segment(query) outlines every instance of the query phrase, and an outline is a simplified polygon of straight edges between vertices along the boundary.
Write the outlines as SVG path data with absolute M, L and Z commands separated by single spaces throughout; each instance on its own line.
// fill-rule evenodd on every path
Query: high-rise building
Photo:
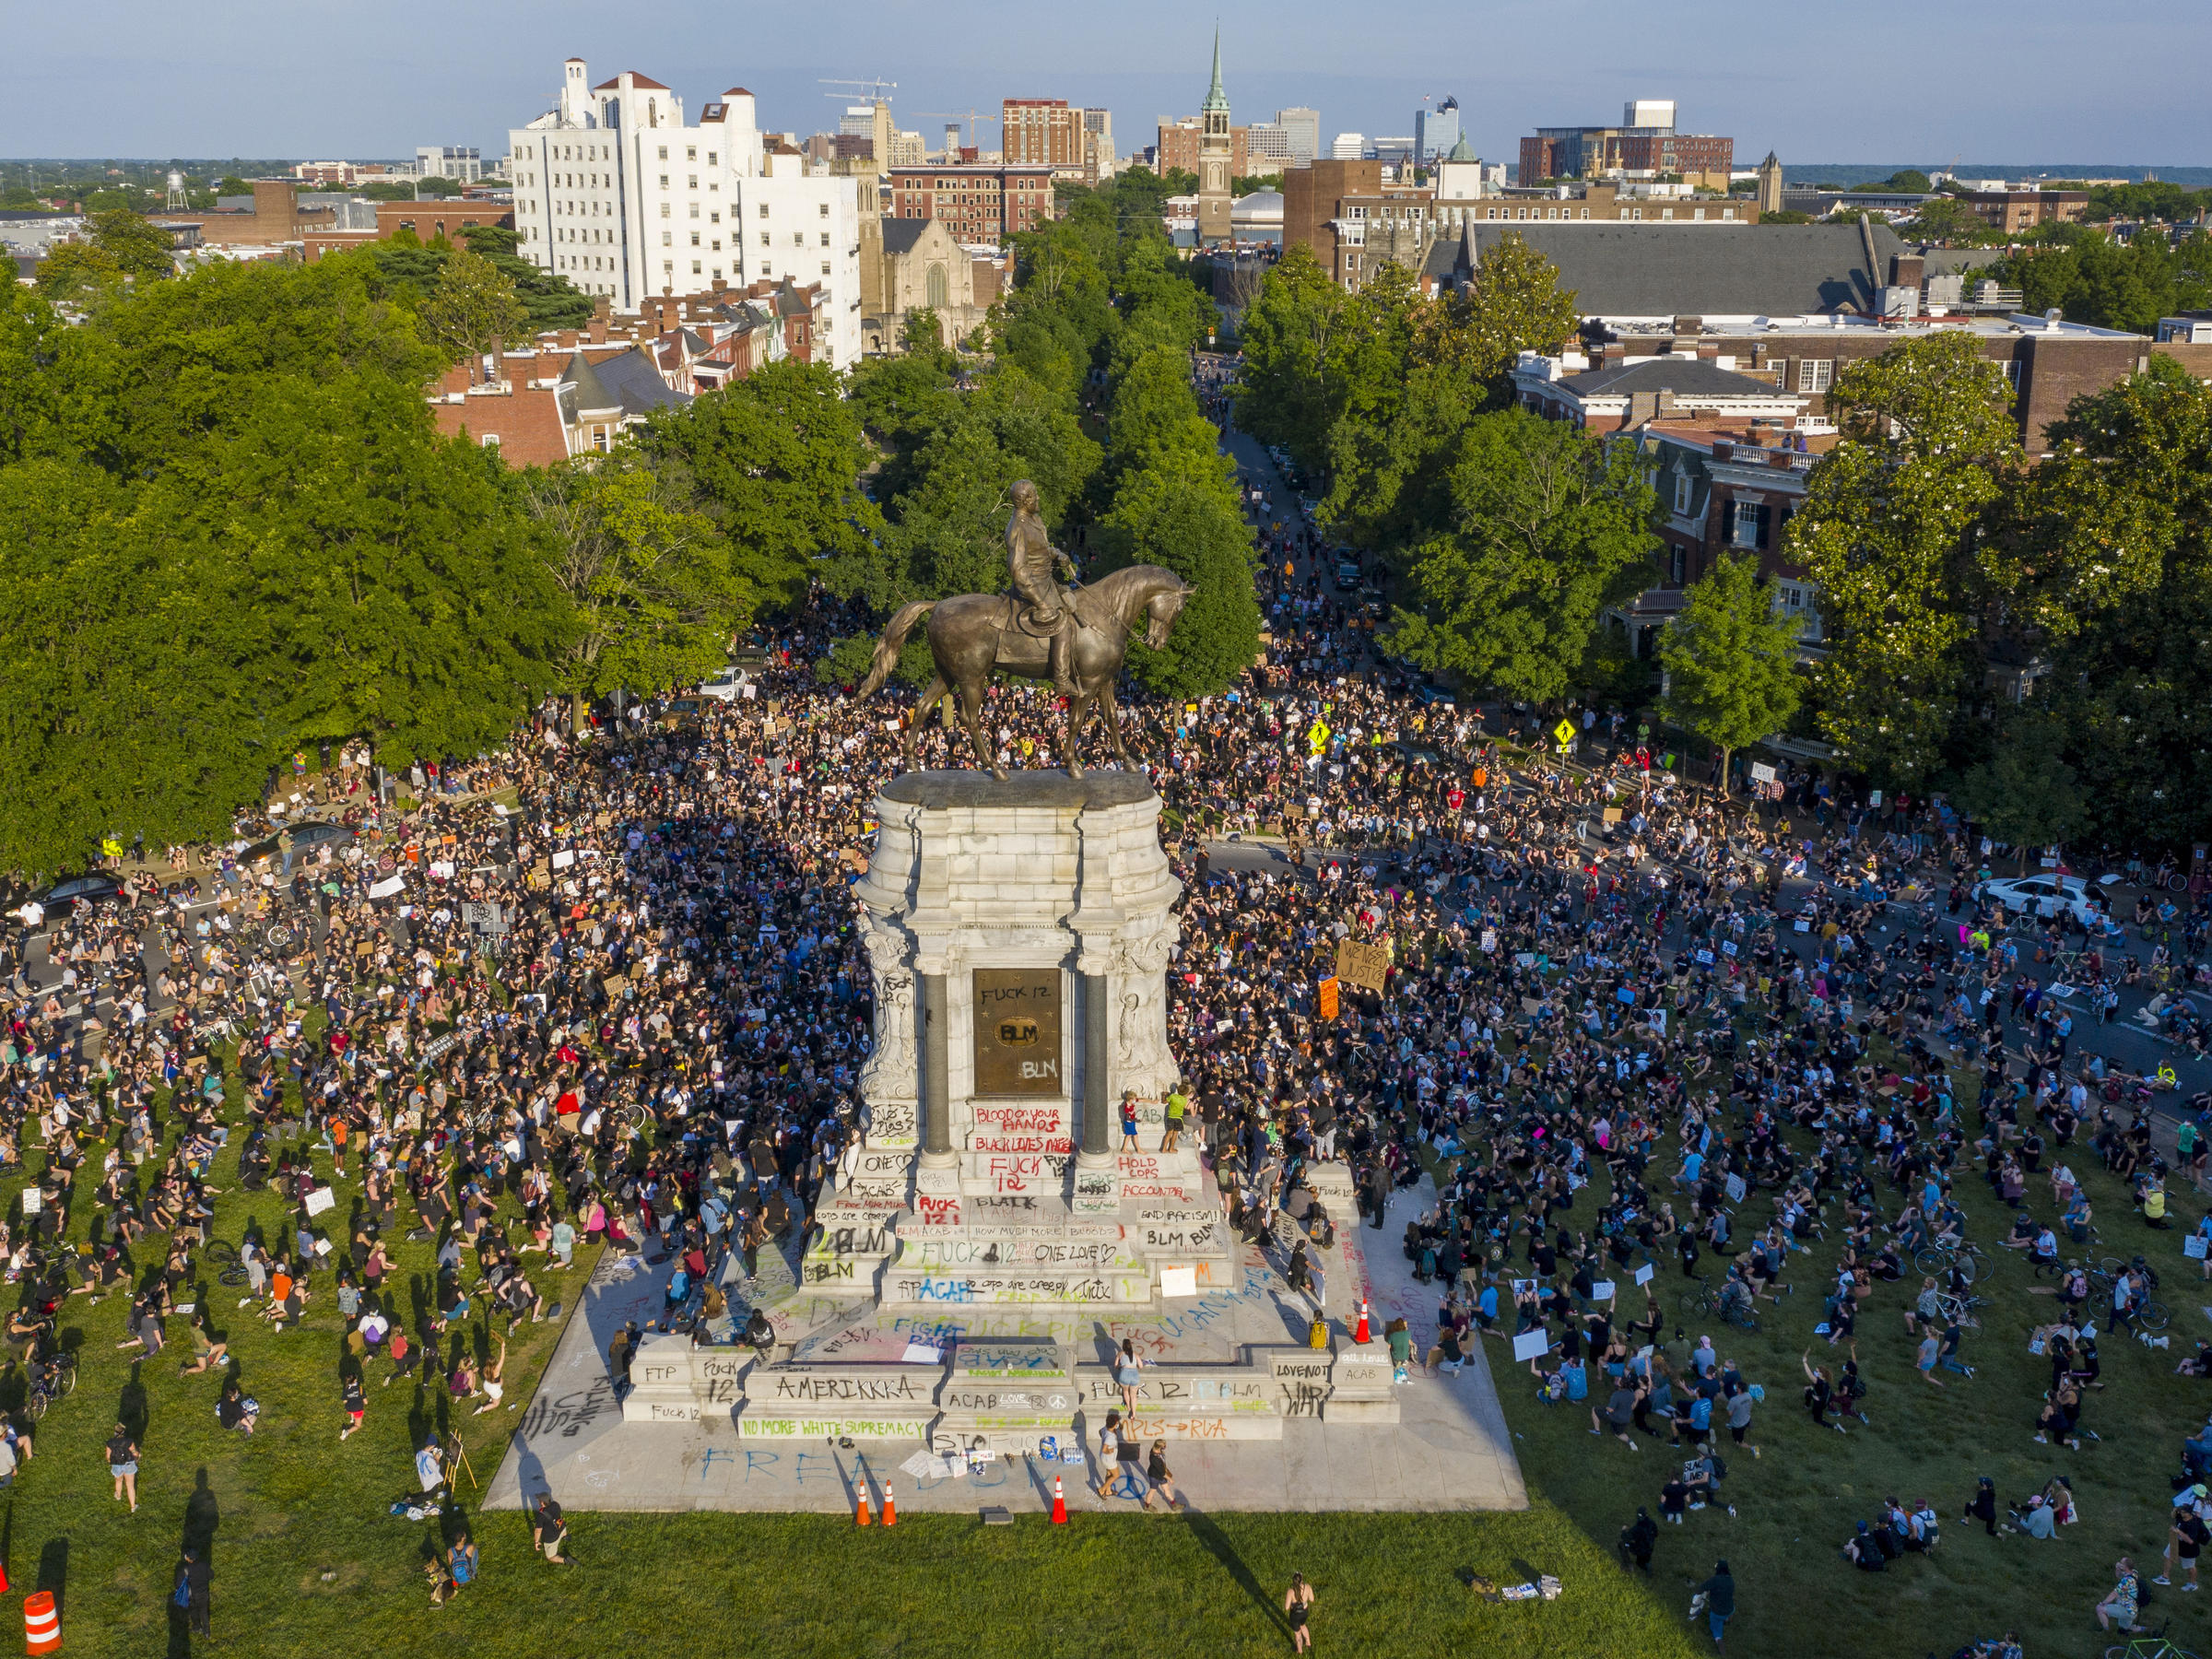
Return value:
M 1447 96 L 1434 111 L 1417 110 L 1414 137 L 1414 159 L 1417 165 L 1429 165 L 1448 154 L 1457 143 L 1462 132 L 1460 107 L 1455 98 Z
M 856 178 L 813 172 L 794 145 L 763 139 L 751 92 L 736 88 L 702 105 L 697 124 L 687 124 L 682 100 L 661 83 L 630 71 L 593 86 L 582 58 L 570 58 L 554 108 L 510 134 L 508 162 L 521 255 L 623 312 L 638 312 L 652 297 L 784 279 L 822 291 L 827 329 L 815 345 L 815 359 L 847 367 L 861 358 L 859 214 L 877 210 L 873 190 L 863 203 Z M 888 109 L 879 105 L 863 112 L 888 127 Z
M 1111 111 L 1069 105 L 1065 100 L 1008 99 L 1002 101 L 1003 158 L 1006 165 L 1047 165 L 1061 176 L 1090 182 L 1112 175 L 1114 162 Z
M 1367 146 L 1365 135 L 1356 131 L 1337 134 L 1332 143 L 1329 159 L 1339 160 L 1358 160 L 1363 158 Z
M 1677 106 L 1672 100 L 1629 100 L 1621 127 L 1539 127 L 1535 135 L 1521 139 L 1519 183 L 1529 186 L 1548 179 L 1595 179 L 1614 175 L 1645 178 L 1672 173 L 1692 185 L 1725 191 L 1733 163 L 1733 139 L 1725 136 L 1678 133 L 1676 126 Z
M 1179 171 L 1195 176 L 1200 172 L 1204 133 L 1204 118 L 1195 116 L 1180 120 L 1161 119 L 1159 124 L 1155 171 L 1163 176 Z M 1274 167 L 1253 167 L 1251 162 L 1250 127 L 1232 124 L 1230 129 L 1232 177 L 1241 177 L 1254 171 L 1277 171 Z
M 1222 81 L 1219 33 L 1216 28 L 1211 84 L 1201 107 L 1202 132 L 1199 174 L 1198 240 L 1200 246 L 1217 246 L 1233 241 L 1231 179 L 1233 150 L 1230 130 L 1230 108 Z

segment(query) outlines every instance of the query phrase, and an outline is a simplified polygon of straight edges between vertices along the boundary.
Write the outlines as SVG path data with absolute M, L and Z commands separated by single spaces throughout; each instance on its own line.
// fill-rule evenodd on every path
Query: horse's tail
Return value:
M 936 601 L 913 601 L 900 607 L 894 615 L 879 639 L 873 656 L 870 670 L 855 694 L 857 700 L 865 700 L 881 687 L 897 663 L 909 633 L 915 625 L 934 609 Z

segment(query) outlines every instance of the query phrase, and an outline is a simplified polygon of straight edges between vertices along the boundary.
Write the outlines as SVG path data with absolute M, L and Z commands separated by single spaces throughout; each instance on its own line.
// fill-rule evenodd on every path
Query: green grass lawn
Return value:
M 1711 1650 L 1684 1619 L 1688 1584 L 1726 1554 L 1740 1584 L 1731 1652 L 1783 1655 L 1947 1654 L 1970 1637 L 2017 1627 L 2037 1659 L 2102 1653 L 2088 1613 L 2122 1549 L 2146 1563 L 2162 1546 L 2167 1470 L 2212 1394 L 2171 1373 L 2173 1355 L 2113 1341 L 2085 1421 L 2105 1437 L 2078 1453 L 2030 1442 L 2045 1368 L 2025 1352 L 2025 1330 L 2054 1309 L 2008 1255 L 1993 1283 L 1998 1304 L 1967 1350 L 1980 1375 L 1936 1391 L 1912 1375 L 1900 1286 L 1882 1289 L 1860 1321 L 1874 1431 L 1816 1432 L 1796 1405 L 1798 1371 L 1832 1245 L 1793 1268 L 1804 1289 L 1755 1335 L 1728 1332 L 1721 1344 L 1770 1394 L 1753 1430 L 1765 1457 L 1730 1456 L 1734 1521 L 1714 1509 L 1663 1532 L 1651 1582 L 1631 1581 L 1613 1561 L 1613 1538 L 1639 1502 L 1654 1503 L 1670 1453 L 1640 1436 L 1641 1453 L 1588 1436 L 1585 1408 L 1536 1405 L 1528 1373 L 1488 1347 L 1535 1502 L 1523 1515 L 1082 1517 L 1064 1530 L 1030 1515 L 1002 1530 L 950 1517 L 909 1517 L 891 1534 L 833 1518 L 710 1514 L 573 1517 L 578 1568 L 565 1573 L 532 1558 L 521 1516 L 460 1513 L 481 1545 L 484 1578 L 450 1607 L 431 1609 L 419 1565 L 440 1525 L 389 1517 L 386 1504 L 412 1486 L 411 1450 L 425 1429 L 447 1427 L 441 1390 L 376 1386 L 389 1366 L 371 1361 L 367 1430 L 338 1442 L 343 1326 L 324 1275 L 303 1329 L 275 1335 L 220 1286 L 208 1298 L 264 1420 L 251 1441 L 219 1430 L 215 1377 L 179 1377 L 180 1345 L 149 1360 L 116 1352 L 126 1302 L 71 1300 L 64 1324 L 82 1344 L 81 1384 L 38 1426 L 39 1452 L 7 1498 L 0 1543 L 13 1590 L 60 1589 L 67 1653 L 134 1655 L 191 1651 L 165 1597 L 187 1529 L 214 1537 L 216 1647 L 252 1655 L 365 1652 L 400 1641 L 415 1651 L 548 1658 L 667 1644 L 704 1653 L 948 1654 L 1272 1653 L 1289 1645 L 1275 1610 L 1292 1570 L 1316 1583 L 1319 1651 L 1354 1642 L 1370 1653 L 1685 1654 Z M 2057 1471 L 2072 1475 L 2085 1521 L 2053 1543 L 1986 1538 L 1954 1523 L 1978 1473 L 2018 1499 Z M 1834 1554 L 1853 1523 L 1885 1495 L 1932 1498 L 1947 1523 L 1940 1552 L 1864 1576 Z M 2172 1233 L 2142 1230 L 2116 1184 L 2077 1160 L 2103 1219 L 2107 1251 L 2147 1248 L 2164 1274 L 2177 1343 L 2198 1325 L 2197 1276 Z M 112 1502 L 100 1444 L 119 1417 L 141 1431 L 140 1513 Z M 1559 1602 L 1495 1606 L 1467 1593 L 1466 1573 L 1511 1583 L 1543 1571 L 1565 1581 Z M 509 1362 L 510 1398 L 525 1406 L 559 1331 L 524 1325 Z M 218 1237 L 282 1223 L 276 1199 L 230 1190 L 219 1201 Z M 488 1484 L 516 1413 L 460 1419 Z M 2156 1592 L 2152 1614 L 2200 1646 L 2212 1605 Z M 1978 1237 L 1996 1239 L 2003 1211 L 1979 1182 L 1963 1188 Z M 400 1307 L 410 1274 L 429 1283 L 429 1246 L 411 1243 L 398 1252 Z M 574 1302 L 588 1264 L 547 1291 Z M 1670 1316 L 1678 1274 L 1657 1278 Z
M 1800 1356 L 1809 1343 L 1832 1373 L 1843 1352 L 1814 1335 L 1837 1245 L 1793 1258 L 1796 1296 L 1759 1306 L 1763 1329 L 1752 1335 L 1678 1314 L 1679 1265 L 1663 1263 L 1655 1280 L 1669 1329 L 1714 1335 L 1716 1347 L 1768 1390 L 1750 1433 L 1762 1457 L 1735 1453 L 1717 1429 L 1736 1518 L 1713 1508 L 1662 1531 L 1653 1577 L 1670 1598 L 1724 1553 L 1737 1579 L 1739 1613 L 1730 1628 L 1729 1648 L 1763 1655 L 1949 1654 L 1968 1641 L 2014 1628 L 2037 1659 L 2102 1653 L 2112 1639 L 2098 1632 L 2090 1610 L 2110 1588 L 2115 1558 L 2128 1552 L 2149 1578 L 2159 1568 L 2180 1441 L 2212 1412 L 2212 1384 L 2173 1375 L 2174 1360 L 2207 1330 L 2203 1309 L 2212 1293 L 2181 1243 L 2201 1207 L 2178 1208 L 2172 1231 L 2152 1232 L 2131 1209 L 2126 1192 L 2079 1143 L 2065 1159 L 2088 1185 L 2107 1254 L 2146 1253 L 2162 1278 L 2159 1297 L 2172 1312 L 2171 1352 L 2117 1336 L 2100 1342 L 2105 1391 L 2087 1395 L 2083 1425 L 2103 1437 L 2076 1452 L 2031 1440 L 2049 1366 L 2026 1351 L 2030 1327 L 2056 1318 L 2055 1298 L 2030 1294 L 2030 1270 L 2014 1253 L 1994 1250 L 2010 1218 L 1975 1170 L 1959 1182 L 1974 1239 L 2001 1259 L 1994 1278 L 1974 1287 L 1994 1302 L 1963 1347 L 1973 1379 L 1945 1372 L 1940 1391 L 1919 1380 L 1901 1317 L 1919 1278 L 1878 1288 L 1859 1316 L 1857 1347 L 1873 1429 L 1816 1430 L 1800 1402 Z M 1642 1502 L 1653 1511 L 1673 1453 L 1665 1440 L 1637 1435 L 1640 1453 L 1590 1435 L 1585 1407 L 1539 1405 L 1526 1367 L 1509 1366 L 1493 1342 L 1488 1350 L 1528 1478 L 1597 1543 L 1609 1543 Z M 1930 1500 L 1945 1522 L 1939 1550 L 1868 1575 L 1839 1559 L 1841 1543 L 1888 1497 Z M 2058 1473 L 2071 1478 L 2082 1519 L 2049 1543 L 1985 1534 L 1957 1520 L 1980 1475 L 1994 1479 L 2001 1503 L 2020 1502 Z M 2197 1650 L 2212 1646 L 2212 1591 L 2187 1595 L 2149 1587 L 2148 1623 L 2173 1618 L 2172 1637 Z M 2029 1203 L 2040 1217 L 2054 1217 L 2047 1182 L 2030 1185 Z M 1969 1101 L 1977 1081 L 1961 1073 L 1953 1079 Z

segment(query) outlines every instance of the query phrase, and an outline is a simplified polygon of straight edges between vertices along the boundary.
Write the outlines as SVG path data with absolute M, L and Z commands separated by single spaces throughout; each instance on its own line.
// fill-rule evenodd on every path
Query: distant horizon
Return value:
M 1785 183 L 1845 184 L 1883 181 L 1900 171 L 1947 172 L 1956 177 L 2064 180 L 2124 178 L 2139 182 L 2147 176 L 2191 188 L 2212 187 L 2212 165 L 2152 162 L 2032 162 L 1822 161 L 1783 161 Z M 413 163 L 413 156 L 323 153 L 289 156 L 0 156 L 0 166 L 91 166 L 201 169 L 239 165 L 265 168 L 332 161 L 359 164 Z M 1734 164 L 1737 171 L 1751 171 L 1759 159 L 1738 155 Z M 1514 158 L 1483 158 L 1514 163 Z M 487 155 L 487 167 L 498 158 Z
M 405 29 L 357 4 L 271 8 L 262 0 L 218 0 L 194 7 L 117 0 L 97 20 L 63 7 L 23 7 L 11 18 L 8 93 L 0 102 L 0 154 L 76 158 L 409 156 L 422 143 L 474 145 L 488 154 L 552 105 L 569 56 L 582 58 L 594 85 L 627 69 L 665 81 L 692 112 L 730 87 L 751 88 L 763 128 L 804 134 L 834 125 L 841 103 L 887 87 L 899 127 L 937 140 L 946 122 L 979 114 L 969 141 L 994 147 L 1001 99 L 1046 97 L 1111 111 L 1124 154 L 1153 142 L 1155 122 L 1194 115 L 1209 84 L 1216 35 L 1233 121 L 1245 124 L 1291 106 L 1318 111 L 1324 144 L 1338 134 L 1411 135 L 1417 112 L 1455 99 L 1467 141 L 1491 162 L 1515 160 L 1520 138 L 1546 125 L 1611 124 L 1630 100 L 1674 101 L 1681 132 L 1731 136 L 1741 158 L 1845 155 L 1871 135 L 1905 154 L 2131 155 L 2212 168 L 2212 127 L 2202 119 L 2201 64 L 2212 53 L 2212 9 L 2198 0 L 2147 0 L 2092 18 L 2063 0 L 1869 0 L 1845 27 L 1807 7 L 1747 17 L 1725 0 L 1681 0 L 1662 11 L 1574 0 L 1540 6 L 1410 0 L 1383 20 L 1310 0 L 1230 1 L 1203 15 L 1157 0 L 1042 16 L 994 0 L 963 9 L 952 29 L 940 8 L 852 0 L 827 30 L 815 12 L 768 7 L 732 32 L 725 9 L 686 0 L 639 11 L 538 0 L 524 15 L 489 0 L 450 0 L 428 29 Z

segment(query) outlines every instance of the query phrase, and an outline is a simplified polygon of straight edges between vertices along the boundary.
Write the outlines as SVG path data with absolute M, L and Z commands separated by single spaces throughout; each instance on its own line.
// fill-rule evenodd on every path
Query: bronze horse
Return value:
M 935 601 L 913 601 L 897 610 L 878 641 L 868 674 L 855 695 L 864 700 L 879 688 L 895 665 L 911 630 L 923 617 L 935 673 L 901 739 L 902 764 L 912 768 L 915 737 L 924 713 L 949 688 L 957 694 L 961 721 L 971 740 L 978 762 L 1004 781 L 1007 771 L 994 762 L 980 725 L 984 688 L 994 668 L 1032 679 L 1051 680 L 1050 640 L 1030 636 L 1016 621 L 1019 602 L 1006 595 L 970 594 Z M 1124 664 L 1130 630 L 1144 618 L 1146 643 L 1153 650 L 1164 649 L 1182 604 L 1196 592 L 1174 573 L 1160 566 L 1138 565 L 1116 571 L 1069 595 L 1078 623 L 1069 661 L 1076 691 L 1071 699 L 1065 746 L 1067 771 L 1082 776 L 1077 743 L 1094 709 L 1102 712 L 1116 759 L 1128 761 L 1116 715 L 1114 686 Z

